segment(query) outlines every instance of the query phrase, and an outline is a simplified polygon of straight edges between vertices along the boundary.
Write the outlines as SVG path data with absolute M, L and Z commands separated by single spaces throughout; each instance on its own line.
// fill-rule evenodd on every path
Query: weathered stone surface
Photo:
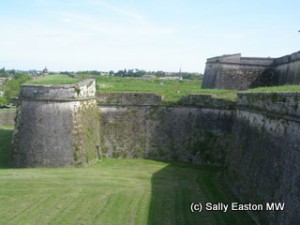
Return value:
M 283 116 L 287 116 L 300 117 L 300 93 L 291 92 L 273 93 L 275 92 L 265 93 L 259 93 L 243 92 L 239 92 L 238 95 L 238 106 L 241 107 L 258 110 L 266 112 L 273 113 Z
M 272 58 L 263 58 L 241 57 L 241 54 L 226 55 L 207 59 L 205 71 L 202 86 L 202 88 L 231 89 L 241 90 L 261 86 L 268 86 L 288 84 L 299 84 L 300 80 L 300 51 L 293 54 L 274 59 Z
M 218 164 L 219 165 L 223 164 L 226 148 L 230 137 L 233 120 L 234 112 L 230 110 L 224 110 L 189 107 L 165 107 L 161 106 L 145 107 L 108 107 L 100 106 L 100 125 L 101 147 L 104 156 L 111 157 L 129 157 L 148 158 L 172 161 L 180 161 L 196 163 Z
M 214 98 L 213 95 L 197 94 L 192 94 L 182 97 L 183 98 L 179 101 L 179 105 L 186 106 L 196 106 L 212 108 L 228 109 L 232 109 L 235 107 L 236 103 L 228 100 Z
M 235 108 L 227 107 L 225 102 L 219 103 L 209 96 L 203 96 L 193 95 L 183 98 L 180 106 L 163 106 L 154 101 L 153 105 L 142 105 L 146 102 L 135 97 L 120 101 L 113 100 L 110 105 L 101 105 L 96 108 L 96 100 L 88 96 L 83 96 L 73 99 L 74 93 L 64 99 L 58 98 L 54 101 L 40 98 L 48 95 L 27 95 L 21 100 L 17 113 L 17 121 L 14 136 L 14 144 L 13 157 L 16 166 L 21 167 L 48 166 L 61 166 L 82 164 L 95 160 L 102 154 L 107 157 L 129 158 L 147 158 L 171 161 L 179 161 L 203 164 L 221 165 L 225 166 L 225 173 L 230 185 L 239 198 L 241 202 L 262 204 L 284 202 L 285 206 L 284 211 L 272 211 L 250 212 L 260 225 L 295 225 L 299 223 L 300 217 L 298 211 L 300 207 L 300 131 L 299 93 L 239 93 L 238 98 L 238 104 Z M 110 98 L 103 97 L 102 103 L 108 103 Z M 122 95 L 111 99 L 123 99 Z
M 275 59 L 274 64 L 276 65 L 275 68 L 275 73 L 278 78 L 278 85 L 289 84 L 299 84 L 300 82 L 300 52 L 297 52 L 290 55 L 288 55 Z
M 13 162 L 16 167 L 45 167 L 68 166 L 89 163 L 95 160 L 100 156 L 97 152 L 97 146 L 99 146 L 99 137 L 98 112 L 95 100 L 93 96 L 95 88 L 95 81 L 88 80 L 77 85 L 51 86 L 53 85 L 24 85 L 21 89 L 20 102 L 17 111 L 17 119 L 13 139 L 13 147 L 12 156 Z
M 14 126 L 14 121 L 16 113 L 16 111 L 15 110 L 7 109 L 0 109 L 0 126 Z
M 233 55 L 226 55 L 218 57 L 207 59 L 207 61 L 203 81 L 202 88 L 230 89 L 244 90 L 255 85 L 260 87 L 259 81 L 260 77 L 269 69 L 271 64 L 273 63 L 273 59 L 269 58 L 251 58 L 241 57 L 241 54 L 235 54 Z
M 126 93 L 101 93 L 97 95 L 97 100 L 98 104 L 105 105 L 159 105 L 161 104 L 162 96 L 159 95 L 154 93 L 134 93 L 132 92 L 128 93 L 124 92 Z
M 237 110 L 233 130 L 233 141 L 229 149 L 228 154 L 226 159 L 227 177 L 231 186 L 242 202 L 260 203 L 264 204 L 268 202 L 281 202 L 285 203 L 284 211 L 273 211 L 251 212 L 258 222 L 265 225 L 274 225 L 281 224 L 283 225 L 298 224 L 300 220 L 298 210 L 300 206 L 300 168 L 299 164 L 300 160 L 300 125 L 298 112 L 293 110 L 291 111 L 278 107 L 277 99 L 287 99 L 283 105 L 288 108 L 290 103 L 293 107 L 298 104 L 298 100 L 288 100 L 298 96 L 298 94 L 284 93 L 281 94 L 277 93 L 276 98 L 270 94 L 263 93 L 258 94 L 243 93 L 239 95 L 239 105 L 243 107 Z
M 91 79 L 87 79 L 76 84 L 66 85 L 44 85 L 28 84 L 22 85 L 20 96 L 21 99 L 40 100 L 55 101 L 59 101 L 59 100 L 63 101 L 76 100 L 90 98 L 94 98 L 96 92 L 95 81 Z

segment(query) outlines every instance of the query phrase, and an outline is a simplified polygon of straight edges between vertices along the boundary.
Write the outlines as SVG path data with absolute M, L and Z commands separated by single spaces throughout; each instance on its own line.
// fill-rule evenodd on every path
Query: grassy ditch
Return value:
M 184 96 L 191 94 L 210 94 L 217 98 L 221 98 L 233 101 L 235 101 L 236 97 L 237 91 L 233 90 L 206 89 L 201 89 L 201 85 L 199 80 L 171 80 L 149 79 L 123 78 L 115 77 L 98 77 L 97 80 L 97 89 L 98 93 L 126 92 L 152 92 L 157 93 L 164 96 L 164 102 L 176 102 Z
M 8 158 L 12 133 L 12 127 L 1 127 L 0 132 L 1 143 L 0 154 L 0 224 L 29 224 L 33 225 L 46 224 L 86 224 L 119 225 L 134 224 L 138 225 L 177 224 L 192 225 L 196 224 L 207 225 L 223 225 L 227 224 L 234 225 L 254 224 L 246 213 L 234 212 L 224 213 L 220 211 L 211 212 L 207 211 L 200 213 L 190 213 L 190 204 L 194 202 L 200 202 L 204 204 L 208 202 L 230 202 L 236 200 L 228 190 L 222 178 L 220 169 L 212 167 L 206 167 L 180 163 L 169 163 L 139 159 L 104 159 L 100 162 L 92 166 L 77 168 L 50 168 L 16 169 L 8 168 Z

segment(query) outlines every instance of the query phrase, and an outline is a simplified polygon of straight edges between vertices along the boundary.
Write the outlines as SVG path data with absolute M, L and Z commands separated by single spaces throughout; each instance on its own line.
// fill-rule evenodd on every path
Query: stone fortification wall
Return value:
M 258 212 L 252 211 L 252 215 L 255 217 L 259 224 L 269 225 L 286 224 L 298 224 L 300 220 L 298 210 L 300 206 L 300 153 L 299 149 L 300 143 L 300 131 L 299 97 L 299 93 L 239 93 L 238 104 L 233 130 L 234 139 L 229 149 L 226 161 L 227 175 L 230 185 L 243 202 L 248 203 L 260 203 L 265 205 L 266 202 L 284 202 L 285 206 L 284 211 L 265 211 Z
M 40 100 L 47 101 L 64 101 L 81 100 L 85 99 L 94 98 L 96 92 L 95 85 L 95 81 L 91 79 L 86 80 L 82 81 L 77 84 L 69 85 L 40 85 L 32 84 L 22 85 L 20 96 L 24 101 L 26 99 L 36 101 Z
M 102 93 L 97 95 L 97 100 L 98 104 L 107 105 L 159 105 L 161 104 L 162 96 L 158 95 L 154 93 L 134 93 L 132 92 L 128 93 L 124 92 L 126 93 Z
M 98 158 L 97 147 L 99 144 L 99 129 L 97 117 L 98 113 L 95 97 L 95 80 L 87 80 L 74 85 L 21 85 L 20 102 L 17 108 L 17 118 L 14 131 L 12 156 L 13 162 L 16 167 L 46 167 L 76 165 L 91 162 Z
M 204 88 L 229 89 L 245 90 L 246 89 L 261 86 L 267 86 L 289 84 L 300 84 L 300 52 L 297 52 L 290 55 L 287 55 L 276 59 L 268 58 L 241 57 L 241 54 L 226 55 L 207 59 L 205 71 L 202 86 Z
M 278 83 L 279 85 L 288 84 L 300 84 L 300 52 L 298 52 L 290 55 L 284 56 L 275 60 L 275 65 L 274 69 L 275 73 L 278 78 Z
M 0 109 L 0 126 L 14 126 L 14 121 L 16 113 L 16 110 L 12 109 Z
M 222 106 L 220 102 L 215 103 L 209 102 L 210 96 L 199 96 L 193 95 L 192 99 L 188 97 L 181 102 L 186 106 L 179 106 L 137 105 L 135 99 L 132 103 L 127 102 L 128 105 L 117 105 L 111 106 L 103 104 L 99 106 L 100 112 L 100 144 L 103 155 L 107 157 L 132 158 L 147 158 L 171 161 L 182 161 L 186 162 L 222 165 L 225 158 L 225 147 L 229 142 L 233 120 L 234 112 L 231 110 L 220 109 Z M 200 99 L 204 105 L 197 105 L 193 99 Z
M 206 107 L 210 108 L 229 109 L 234 109 L 236 104 L 237 103 L 227 100 L 215 98 L 213 95 L 203 94 L 192 94 L 182 97 L 183 98 L 179 101 L 179 105 L 184 106 L 189 106 Z
M 241 57 L 241 54 L 236 54 L 232 55 L 226 55 L 219 57 L 212 58 L 207 60 L 203 81 L 202 88 L 230 89 L 243 90 L 253 87 L 260 86 L 266 83 L 272 83 L 274 79 L 270 70 L 270 66 L 273 62 L 273 59 L 269 58 L 257 58 Z

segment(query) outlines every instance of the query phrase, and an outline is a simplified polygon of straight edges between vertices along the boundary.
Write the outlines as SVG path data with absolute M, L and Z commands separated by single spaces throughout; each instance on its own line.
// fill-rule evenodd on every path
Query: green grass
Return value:
M 284 85 L 280 86 L 266 87 L 264 87 L 255 88 L 247 90 L 247 92 L 300 92 L 300 85 Z
M 83 79 L 76 78 L 72 78 L 66 75 L 46 75 L 48 76 L 41 77 L 38 79 L 34 80 L 30 80 L 24 84 L 42 84 L 40 85 L 51 84 L 55 85 L 64 84 L 74 84 L 82 80 Z
M 164 98 L 164 102 L 168 102 L 173 103 L 178 101 L 184 96 L 191 94 L 210 94 L 216 98 L 220 98 L 235 101 L 236 97 L 237 91 L 233 90 L 205 89 L 201 89 L 201 84 L 199 80 L 185 80 L 181 81 L 177 80 L 144 79 L 131 78 L 111 77 L 91 77 L 96 78 L 97 82 L 97 89 L 98 93 L 125 92 L 153 92 L 162 95 Z M 72 78 L 68 76 L 64 75 L 47 75 L 49 76 L 42 77 L 36 80 L 31 80 L 25 83 L 28 84 L 51 84 L 55 85 L 62 84 L 73 84 L 78 82 L 87 77 L 82 77 Z
M 9 162 L 10 154 L 11 144 L 13 129 L 12 127 L 8 127 L 0 126 L 0 168 L 5 168 L 9 166 Z
M 146 79 L 127 78 L 110 77 L 98 77 L 97 80 L 97 91 L 100 93 L 123 92 L 152 92 L 157 93 L 164 96 L 164 102 L 175 102 L 179 100 L 184 96 L 194 93 L 195 94 L 211 94 L 217 98 L 221 98 L 234 101 L 236 99 L 236 95 L 237 91 L 231 90 L 205 89 L 201 89 L 200 81 L 194 80 L 182 80 L 184 81 L 175 80 Z
M 65 225 L 71 224 L 132 225 L 155 225 L 159 224 L 198 225 L 233 225 L 237 224 L 246 225 L 254 224 L 246 213 L 232 212 L 226 213 L 214 212 L 190 213 L 190 202 L 226 202 L 234 200 L 223 181 L 218 168 L 210 167 L 204 167 L 181 163 L 168 163 L 138 159 L 105 159 L 92 166 L 80 168 L 51 168 L 15 169 L 7 168 L 7 156 L 9 152 L 12 129 L 1 127 L 0 132 L 1 141 L 0 158 L 0 204 L 0 224 L 11 224 L 15 225 L 22 224 L 38 225 L 42 224 Z
M 16 111 L 16 107 L 12 108 L 6 108 L 0 109 L 0 113 L 11 112 Z

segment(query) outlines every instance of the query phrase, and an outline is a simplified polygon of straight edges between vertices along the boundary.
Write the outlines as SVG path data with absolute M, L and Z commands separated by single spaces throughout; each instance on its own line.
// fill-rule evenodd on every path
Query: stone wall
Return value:
M 300 220 L 298 210 L 300 206 L 300 137 L 299 98 L 299 93 L 240 93 L 238 100 L 238 107 L 233 128 L 233 140 L 232 144 L 229 148 L 228 155 L 226 159 L 227 175 L 230 185 L 242 202 L 249 203 L 285 202 L 285 206 L 284 211 L 271 211 L 251 212 L 258 222 L 258 224 L 267 225 L 275 225 L 279 224 L 294 225 L 298 224 Z
M 94 95 L 95 93 L 95 80 L 87 80 L 74 85 L 22 85 L 20 97 L 20 102 L 17 108 L 17 118 L 14 132 L 12 158 L 13 162 L 16 167 L 44 167 L 67 166 L 89 163 L 97 159 L 101 155 L 97 151 L 97 146 L 99 149 L 99 127 L 97 118 L 98 112 Z
M 241 57 L 241 54 L 235 54 L 233 55 L 226 55 L 218 57 L 207 59 L 207 61 L 203 81 L 202 88 L 230 89 L 243 90 L 247 89 L 250 87 L 262 86 L 264 84 L 272 84 L 274 81 L 273 74 L 269 67 L 273 63 L 273 59 L 269 58 L 259 58 Z
M 107 105 L 155 105 L 159 105 L 161 104 L 162 96 L 158 95 L 154 93 L 129 92 L 125 93 L 119 92 L 121 93 L 101 93 L 97 95 L 97 100 L 98 104 Z
M 237 106 L 229 102 L 214 99 L 209 95 L 192 95 L 184 97 L 180 102 L 180 106 L 110 105 L 99 105 L 100 115 L 100 146 L 104 156 L 121 158 L 128 157 L 147 158 L 170 161 L 179 161 L 202 164 L 225 165 L 225 175 L 228 181 L 229 185 L 239 198 L 241 203 L 254 203 L 266 205 L 266 203 L 285 203 L 284 211 L 250 211 L 257 224 L 266 225 L 296 225 L 300 219 L 298 212 L 300 201 L 300 108 L 300 93 L 255 93 L 241 92 L 238 96 L 238 102 Z
M 284 56 L 275 60 L 274 62 L 275 66 L 275 73 L 278 78 L 278 83 L 279 85 L 288 84 L 300 84 L 300 52 L 297 52 L 290 55 Z
M 14 121 L 16 113 L 16 110 L 14 109 L 0 109 L 0 126 L 14 126 Z
M 154 94 L 106 94 L 98 96 L 98 107 L 94 97 L 89 93 L 94 93 L 95 84 L 90 81 L 82 83 L 84 87 L 75 85 L 55 87 L 53 92 L 52 86 L 22 86 L 21 100 L 17 110 L 17 121 L 14 134 L 13 157 L 16 167 L 55 166 L 77 165 L 91 162 L 102 156 L 122 158 L 146 158 L 170 161 L 179 161 L 202 164 L 225 166 L 225 175 L 232 189 L 243 203 L 256 203 L 261 204 L 282 202 L 286 205 L 283 211 L 270 211 L 250 212 L 259 225 L 296 225 L 300 220 L 298 210 L 300 206 L 300 101 L 300 93 L 254 93 L 242 92 L 238 94 L 238 100 L 237 104 L 215 99 L 209 95 L 192 95 L 181 98 L 180 105 L 166 106 L 160 104 L 160 97 Z
M 111 106 L 100 105 L 100 146 L 103 156 L 123 158 L 127 157 L 134 158 L 147 158 L 171 161 L 180 161 L 196 163 L 222 165 L 224 161 L 226 152 L 226 147 L 230 139 L 232 123 L 233 123 L 234 111 L 225 108 L 221 109 L 221 101 L 209 102 L 210 96 L 200 96 L 194 95 L 181 100 L 186 106 L 153 106 L 137 105 L 134 99 L 134 105 L 127 102 L 129 105 L 117 105 Z M 202 99 L 203 105 L 196 105 L 194 99 Z
M 231 89 L 242 90 L 262 86 L 268 86 L 290 84 L 300 84 L 300 52 L 296 52 L 276 59 L 268 58 L 241 57 L 241 54 L 225 55 L 207 59 L 203 81 L 202 88 Z

